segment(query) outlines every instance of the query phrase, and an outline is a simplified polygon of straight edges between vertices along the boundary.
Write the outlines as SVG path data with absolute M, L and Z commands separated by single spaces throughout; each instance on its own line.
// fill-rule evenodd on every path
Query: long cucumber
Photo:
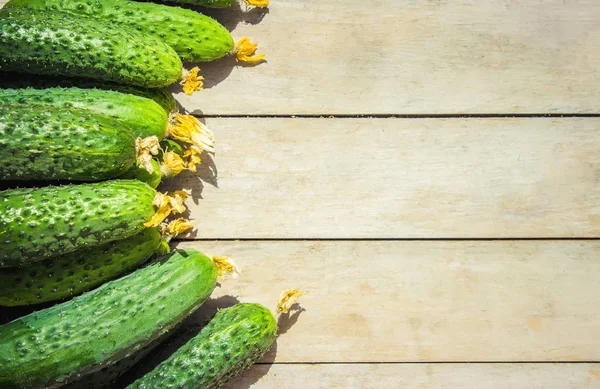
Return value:
M 168 240 L 191 227 L 189 222 L 182 219 L 177 219 L 165 226 L 163 233 L 158 227 L 148 228 L 131 237 L 106 243 L 95 247 L 82 249 L 60 256 L 52 257 L 40 262 L 36 262 L 22 268 L 0 269 L 0 285 L 5 285 L 0 290 L 0 306 L 21 306 L 59 300 L 77 295 L 89 290 L 134 269 L 154 255 L 169 253 Z
M 2 160 L 0 167 L 0 180 L 43 180 L 97 181 L 118 177 L 136 164 L 140 164 L 151 171 L 146 162 L 151 158 L 150 153 L 158 154 L 158 138 L 151 137 L 143 139 L 137 138 L 131 130 L 118 120 L 88 111 L 74 108 L 62 109 L 53 109 L 43 105 L 29 104 L 8 103 L 0 105 L 0 153 Z
M 0 11 L 0 70 L 35 74 L 58 75 L 82 77 L 146 87 L 162 87 L 172 84 L 181 78 L 183 74 L 182 64 L 176 52 L 169 46 L 156 38 L 142 33 L 122 24 L 116 25 L 106 21 L 81 16 L 74 18 L 55 9 L 42 10 L 11 8 L 6 7 Z
M 111 365 L 143 348 L 169 331 L 205 302 L 215 288 L 219 272 L 218 263 L 196 250 L 183 250 L 171 253 L 162 260 L 71 300 L 20 318 L 0 327 L 0 385 L 3 389 L 22 388 L 54 388 Z
M 171 213 L 182 213 L 185 209 L 183 202 L 186 196 L 185 192 L 175 192 L 172 197 L 156 191 L 146 184 L 135 180 L 111 180 L 102 183 L 14 189 L 0 191 L 0 267 L 17 267 L 81 249 L 132 236 L 147 227 L 157 226 Z
M 47 10 L 66 12 L 80 16 L 113 22 L 128 28 L 132 27 L 144 33 L 160 39 L 174 49 L 184 62 L 201 62 L 212 61 L 223 57 L 230 53 L 235 53 L 238 60 L 246 62 L 258 62 L 264 59 L 264 55 L 253 56 L 257 48 L 247 38 L 241 39 L 236 46 L 228 30 L 214 19 L 190 10 L 157 4 L 124 0 L 11 0 L 5 6 L 9 8 L 23 8 Z

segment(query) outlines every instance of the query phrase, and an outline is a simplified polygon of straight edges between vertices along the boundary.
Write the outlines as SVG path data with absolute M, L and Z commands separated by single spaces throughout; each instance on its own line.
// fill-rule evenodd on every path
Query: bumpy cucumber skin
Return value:
M 17 104 L 28 105 L 32 104 L 53 107 L 60 109 L 82 109 L 119 120 L 123 123 L 132 131 L 134 136 L 146 137 L 156 136 L 160 139 L 164 138 L 168 125 L 168 116 L 159 104 L 148 98 L 106 90 L 96 89 L 66 88 L 54 87 L 56 88 L 40 89 L 29 88 L 21 89 L 0 89 L 0 103 L 7 104 Z
M 198 62 L 212 61 L 223 57 L 233 50 L 234 42 L 228 30 L 214 19 L 190 10 L 157 4 L 122 0 L 11 0 L 5 7 L 26 7 L 34 9 L 45 9 L 64 12 L 106 20 L 134 28 L 141 32 L 160 39 L 174 49 L 183 61 Z
M 238 2 L 238 0 L 171 0 L 171 2 L 176 3 L 185 4 L 189 4 L 202 6 L 210 8 L 227 8 Z
M 145 169 L 136 165 L 133 166 L 126 172 L 118 178 L 122 179 L 135 179 L 144 182 L 153 188 L 157 188 L 161 182 L 162 176 L 159 163 L 153 158 L 151 162 L 154 172 L 150 173 Z
M 61 255 L 86 247 L 97 245 L 132 236 L 145 228 L 143 224 L 151 219 L 155 212 L 153 200 L 157 192 L 146 184 L 136 180 L 111 180 L 102 183 L 14 189 L 0 191 L 0 267 L 18 267 L 54 256 Z
M 0 167 L 0 180 L 56 180 L 95 181 L 113 178 L 122 174 L 135 164 L 137 156 L 135 137 L 122 123 L 114 119 L 79 109 L 55 109 L 41 105 L 7 104 L 0 104 L 0 153 L 2 160 Z
M 44 89 L 60 87 L 65 88 L 71 88 L 96 89 L 107 90 L 144 97 L 153 100 L 162 107 L 167 115 L 178 110 L 177 102 L 171 92 L 165 88 L 147 88 L 137 87 L 129 85 L 105 82 L 82 78 L 67 78 L 59 76 L 51 76 L 29 75 L 26 79 L 13 72 L 0 73 L 0 88 L 9 89 L 21 89 L 25 88 Z
M 132 28 L 95 19 L 80 17 L 74 18 L 55 10 L 50 12 L 30 9 L 8 9 L 0 10 L 0 69 L 4 71 L 13 71 L 25 73 L 76 76 L 148 87 L 164 87 L 177 81 L 182 76 L 182 64 L 176 53 L 168 46 L 156 38 L 142 34 Z
M 0 299 L 0 306 L 20 306 L 58 300 L 80 294 L 133 269 L 149 258 L 161 248 L 163 241 L 160 233 L 157 228 L 148 228 L 133 236 L 94 247 L 81 249 L 61 256 L 52 257 L 40 262 L 33 263 L 23 268 L 0 269 Z
M 271 312 L 263 306 L 258 304 L 239 304 L 230 308 L 220 311 L 199 334 L 179 349 L 169 358 L 143 377 L 131 384 L 128 389 L 182 388 L 215 389 L 219 388 L 229 379 L 239 374 L 261 358 L 270 348 L 275 340 L 277 329 L 277 323 Z
M 211 259 L 194 250 L 172 252 L 165 259 L 68 301 L 20 318 L 0 327 L 0 385 L 3 389 L 53 387 L 68 382 L 112 364 L 142 349 L 169 331 L 205 302 L 216 286 L 217 272 Z

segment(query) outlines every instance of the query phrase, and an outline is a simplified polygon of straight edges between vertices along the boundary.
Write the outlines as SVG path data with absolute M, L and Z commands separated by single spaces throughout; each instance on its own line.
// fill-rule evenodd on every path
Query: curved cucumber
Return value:
M 205 302 L 215 288 L 217 280 L 217 268 L 211 259 L 194 250 L 173 252 L 160 262 L 153 264 L 71 300 L 20 318 L 0 327 L 0 385 L 3 389 L 55 387 L 113 364 L 143 348 L 170 330 Z
M 7 104 L 0 104 L 0 153 L 2 160 L 0 167 L 0 180 L 56 180 L 95 181 L 113 178 L 122 174 L 134 165 L 137 159 L 136 140 L 130 130 L 117 120 L 94 113 L 77 109 L 57 109 L 41 105 Z
M 0 88 L 9 89 L 21 89 L 26 88 L 41 89 L 56 88 L 60 87 L 65 88 L 97 89 L 113 91 L 147 98 L 153 100 L 162 107 L 167 115 L 173 112 L 177 111 L 177 102 L 171 92 L 165 88 L 146 88 L 129 85 L 98 81 L 82 78 L 68 78 L 56 76 L 31 75 L 26 78 L 21 77 L 16 73 L 7 72 L 0 75 Z
M 81 17 L 74 18 L 64 14 L 54 7 L 47 11 L 41 10 L 10 8 L 0 9 L 0 70 L 37 74 L 77 76 L 147 87 L 164 87 L 177 81 L 182 75 L 182 63 L 173 49 L 158 39 L 123 25 L 116 26 L 108 22 L 96 19 Z
M 225 56 L 234 49 L 234 42 L 228 30 L 214 19 L 190 10 L 158 4 L 121 0 L 11 0 L 5 7 L 19 7 L 66 12 L 78 15 L 112 22 L 123 26 L 132 27 L 139 31 L 161 40 L 173 48 L 184 61 L 198 62 L 215 60 Z
M 113 180 L 94 184 L 54 186 L 34 188 L 11 189 L 0 192 L 0 267 L 14 267 L 75 251 L 82 248 L 101 244 L 133 235 L 144 229 L 144 223 L 150 221 L 155 213 L 154 200 L 158 193 L 146 184 L 135 180 Z
M 108 90 L 94 89 L 84 89 L 75 87 L 69 88 L 53 87 L 55 88 L 41 89 L 28 88 L 22 89 L 0 89 L 0 103 L 4 104 L 41 105 L 60 109 L 60 110 L 73 108 L 82 109 L 119 120 L 132 131 L 133 135 L 142 137 L 157 136 L 159 140 L 164 137 L 168 127 L 168 115 L 160 105 L 148 98 Z M 41 108 L 45 111 L 49 108 Z
M 199 334 L 188 342 L 153 370 L 126 388 L 130 389 L 181 388 L 189 389 L 196 388 L 219 388 L 230 378 L 237 375 L 261 358 L 270 348 L 276 339 L 277 329 L 276 319 L 268 309 L 258 304 L 238 304 L 232 307 L 219 311 L 206 327 L 201 330 Z
M 33 263 L 23 268 L 0 269 L 0 285 L 4 285 L 0 290 L 0 306 L 20 306 L 58 300 L 80 294 L 135 268 L 156 253 L 160 248 L 164 248 L 161 234 L 157 228 L 148 228 L 133 236 L 94 247 L 82 249 L 60 256 L 52 257 L 40 262 Z

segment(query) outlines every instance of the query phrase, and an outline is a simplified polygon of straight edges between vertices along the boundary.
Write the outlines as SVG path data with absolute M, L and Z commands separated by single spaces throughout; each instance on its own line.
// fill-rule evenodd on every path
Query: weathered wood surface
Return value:
M 274 388 L 301 389 L 435 389 L 443 388 L 460 389 L 600 389 L 600 364 L 422 364 L 351 365 L 261 365 L 255 366 L 239 378 L 227 385 L 222 389 L 270 389 Z
M 600 2 L 592 0 L 467 1 L 457 0 L 424 1 L 420 0 L 345 0 L 273 0 L 266 14 L 255 9 L 245 13 L 228 10 L 210 13 L 231 28 L 235 27 L 233 37 L 250 36 L 268 56 L 268 62 L 252 68 L 236 67 L 232 58 L 200 66 L 206 78 L 207 90 L 192 97 L 180 95 L 182 103 L 191 111 L 213 115 L 232 114 L 380 114 L 533 113 L 597 112 L 600 98 Z
M 215 300 L 194 316 L 192 322 L 202 322 L 205 312 L 231 305 L 236 301 L 261 303 L 273 309 L 282 289 L 296 287 L 308 291 L 299 304 L 304 309 L 280 320 L 281 332 L 276 348 L 265 356 L 265 362 L 416 362 L 449 361 L 479 362 L 502 361 L 600 361 L 600 260 L 600 241 L 524 241 L 460 242 L 320 241 L 250 242 L 181 242 L 179 247 L 193 247 L 212 255 L 229 255 L 243 269 L 239 279 L 226 281 L 214 294 Z
M 220 118 L 206 121 L 218 134 L 217 154 L 213 166 L 209 157 L 204 158 L 205 164 L 199 173 L 185 173 L 164 189 L 190 188 L 195 199 L 187 202 L 198 225 L 197 234 L 189 237 L 208 238 L 453 238 L 548 237 L 600 237 L 600 118 L 442 119 L 294 119 Z
M 276 0 L 267 10 L 239 8 L 208 12 L 230 28 L 236 38 L 248 35 L 259 44 L 260 51 L 268 54 L 268 62 L 254 67 L 238 67 L 232 57 L 201 65 L 206 81 L 206 90 L 191 97 L 179 94 L 180 101 L 189 111 L 214 115 L 236 114 L 399 114 L 514 113 L 583 113 L 598 112 L 600 68 L 600 3 L 592 0 L 474 1 L 447 0 L 435 1 L 405 0 L 381 0 L 377 1 L 347 0 L 342 4 L 337 0 Z

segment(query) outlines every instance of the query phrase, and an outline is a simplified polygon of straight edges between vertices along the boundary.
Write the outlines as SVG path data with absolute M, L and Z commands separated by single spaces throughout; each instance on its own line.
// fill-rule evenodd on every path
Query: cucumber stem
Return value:
M 180 82 L 183 88 L 183 90 L 186 94 L 191 95 L 195 92 L 203 89 L 203 83 L 204 77 L 198 75 L 200 69 L 199 67 L 195 67 L 187 71 L 184 68 L 184 73 Z
M 248 37 L 244 37 L 238 41 L 234 49 L 234 53 L 236 56 L 237 61 L 248 63 L 257 63 L 264 60 L 266 54 L 254 55 L 258 46 L 258 44 L 253 44 Z
M 160 148 L 158 137 L 154 136 L 144 138 L 138 137 L 136 140 L 136 144 L 137 162 L 139 166 L 146 170 L 151 174 L 155 171 L 152 165 L 152 155 L 158 155 Z
M 285 289 L 281 294 L 277 306 L 276 313 L 279 314 L 284 313 L 288 313 L 290 308 L 298 301 L 300 297 L 306 293 L 298 289 Z

